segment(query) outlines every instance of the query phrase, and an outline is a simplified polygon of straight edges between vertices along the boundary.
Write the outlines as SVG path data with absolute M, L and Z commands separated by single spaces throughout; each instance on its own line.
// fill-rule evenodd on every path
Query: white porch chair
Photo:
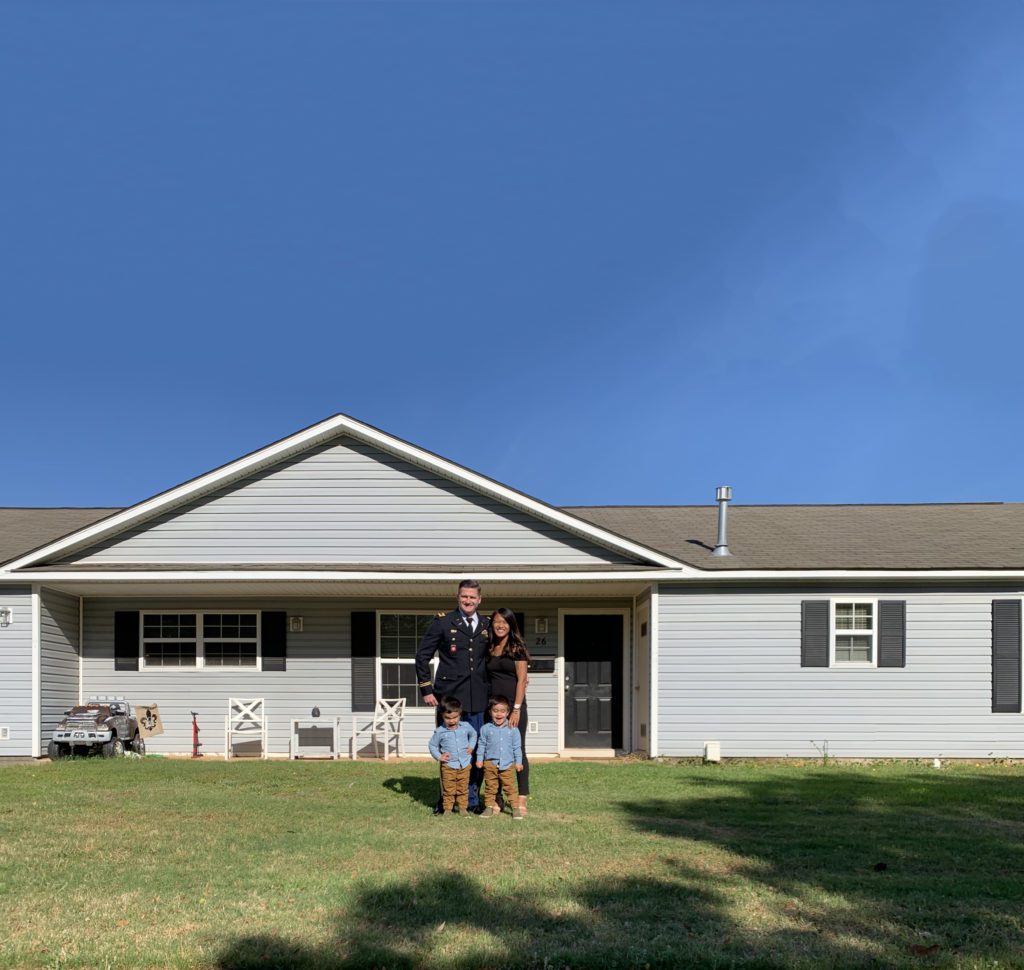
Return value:
M 267 742 L 268 726 L 263 698 L 229 698 L 228 711 L 225 721 L 225 760 L 235 757 L 234 746 L 238 743 L 260 742 L 260 757 L 264 759 L 268 758 L 268 746 Z
M 391 740 L 395 742 L 396 754 L 404 757 L 403 721 L 406 701 L 403 697 L 396 699 L 379 699 L 373 714 L 354 714 L 352 720 L 351 759 L 357 761 L 358 753 L 357 738 L 370 734 L 374 748 L 375 756 L 380 757 L 380 749 L 383 744 L 383 760 L 388 760 Z

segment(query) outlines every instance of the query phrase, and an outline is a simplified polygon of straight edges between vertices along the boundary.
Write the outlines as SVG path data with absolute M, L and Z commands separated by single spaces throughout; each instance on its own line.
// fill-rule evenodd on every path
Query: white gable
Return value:
M 592 565 L 643 561 L 605 548 L 493 496 L 486 495 L 352 437 L 344 435 L 157 515 L 62 561 L 93 564 L 229 564 L 399 564 Z

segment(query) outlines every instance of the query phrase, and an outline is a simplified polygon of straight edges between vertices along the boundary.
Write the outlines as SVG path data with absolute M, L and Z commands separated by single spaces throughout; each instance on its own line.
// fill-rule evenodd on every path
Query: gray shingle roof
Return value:
M 43 545 L 87 526 L 120 510 L 113 508 L 0 508 L 0 563 L 7 562 Z
M 712 557 L 717 532 L 717 506 L 655 507 L 570 507 L 563 510 L 702 569 L 983 569 L 1024 568 L 1024 503 L 981 503 L 977 504 L 788 506 L 730 506 L 728 514 L 728 543 L 732 557 Z
M 717 529 L 717 506 L 567 507 L 563 511 L 704 570 L 745 569 L 1024 569 L 1024 503 L 986 503 L 982 504 L 788 506 L 730 506 L 728 522 L 731 558 L 711 557 Z M 6 562 L 121 510 L 112 508 L 0 508 L 0 562 Z

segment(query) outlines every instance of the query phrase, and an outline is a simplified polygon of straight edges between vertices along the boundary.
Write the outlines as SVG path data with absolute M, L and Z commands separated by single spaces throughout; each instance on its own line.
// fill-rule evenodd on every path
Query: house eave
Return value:
M 560 569 L 493 566 L 419 569 L 415 567 L 389 568 L 386 564 L 372 569 L 323 568 L 319 566 L 278 568 L 271 564 L 259 568 L 209 565 L 198 568 L 177 568 L 171 566 L 131 568 L 61 567 L 0 568 L 0 583 L 16 584 L 75 581 L 112 585 L 122 583 L 200 581 L 348 582 L 385 583 L 457 582 L 469 575 L 480 581 L 607 582 L 683 583 L 691 585 L 756 582 L 794 583 L 828 581 L 868 582 L 915 581 L 1024 581 L 1024 568 L 994 569 L 897 569 L 725 570 L 701 571 L 661 568 Z
M 43 568 L 17 571 L 0 571 L 0 583 L 88 582 L 109 585 L 144 582 L 218 581 L 263 582 L 334 582 L 387 583 L 458 582 L 469 575 L 481 582 L 495 581 L 564 582 L 649 582 L 667 578 L 676 579 L 689 575 L 670 570 L 622 570 L 612 571 L 478 570 L 467 566 L 458 570 L 428 571 L 398 571 L 376 570 L 367 571 L 274 569 L 242 570 L 227 568 L 206 568 L 198 570 L 156 569 L 126 570 L 95 570 Z

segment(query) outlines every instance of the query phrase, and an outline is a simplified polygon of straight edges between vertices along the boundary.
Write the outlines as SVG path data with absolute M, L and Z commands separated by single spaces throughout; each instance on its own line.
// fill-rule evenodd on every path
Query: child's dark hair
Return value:
M 493 626 L 494 617 L 501 616 L 509 626 L 509 632 L 504 654 L 514 660 L 520 660 L 529 661 L 531 658 L 524 639 L 519 628 L 515 613 L 506 607 L 498 607 L 491 616 L 491 622 Z M 490 643 L 493 649 L 494 637 L 492 632 Z
M 508 711 L 512 711 L 512 705 L 508 698 L 503 695 L 494 695 L 489 699 L 488 706 L 488 712 L 491 712 L 496 705 L 504 705 Z
M 451 696 L 444 696 L 441 702 L 442 715 L 447 714 L 461 714 L 463 709 L 461 702 L 457 697 Z

